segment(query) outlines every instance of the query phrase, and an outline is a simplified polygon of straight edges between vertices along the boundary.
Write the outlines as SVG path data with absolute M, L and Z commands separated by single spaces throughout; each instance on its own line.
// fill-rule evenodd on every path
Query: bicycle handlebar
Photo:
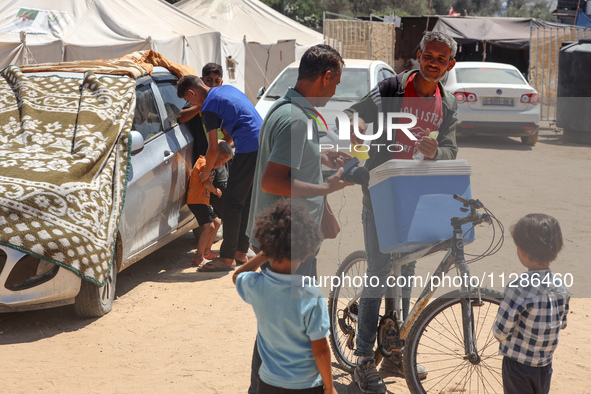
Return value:
M 454 193 L 453 198 L 461 202 L 464 206 L 476 208 L 476 209 L 483 208 L 484 205 L 477 199 L 472 199 L 468 200 L 461 196 Z

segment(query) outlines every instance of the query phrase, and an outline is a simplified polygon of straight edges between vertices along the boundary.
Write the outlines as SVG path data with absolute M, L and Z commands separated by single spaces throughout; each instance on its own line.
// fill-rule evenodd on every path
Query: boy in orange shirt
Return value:
M 204 173 L 206 161 L 205 156 L 201 155 L 194 165 L 190 177 L 187 203 L 203 230 L 199 239 L 196 255 L 192 260 L 192 264 L 198 266 L 198 271 L 218 271 L 219 267 L 214 266 L 208 263 L 202 264 L 205 258 L 210 260 L 218 256 L 210 250 L 220 225 L 221 221 L 214 212 L 210 204 L 210 192 L 220 197 L 222 193 L 220 189 L 213 186 L 212 181 L 215 173 L 214 169 L 223 165 L 232 158 L 233 152 L 229 145 L 224 141 L 220 141 L 218 155 L 214 167 L 209 175 Z

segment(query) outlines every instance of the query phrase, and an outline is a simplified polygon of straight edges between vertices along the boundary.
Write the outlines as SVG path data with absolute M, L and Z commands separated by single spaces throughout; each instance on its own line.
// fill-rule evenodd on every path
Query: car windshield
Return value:
M 360 99 L 368 93 L 369 89 L 369 73 L 367 69 L 349 69 L 345 68 L 341 77 L 341 81 L 337 86 L 335 94 L 332 98 L 333 100 L 356 101 Z M 289 87 L 295 86 L 298 71 L 297 68 L 290 68 L 284 72 L 281 76 L 268 91 L 266 97 L 270 99 L 277 99 L 283 96 Z
M 456 77 L 458 83 L 479 83 L 502 84 L 526 84 L 526 83 L 518 71 L 509 69 L 499 69 L 481 67 L 477 68 L 460 68 L 456 69 Z

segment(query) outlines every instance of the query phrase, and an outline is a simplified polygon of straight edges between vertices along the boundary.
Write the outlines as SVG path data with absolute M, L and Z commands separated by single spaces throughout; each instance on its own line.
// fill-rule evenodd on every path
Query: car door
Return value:
M 173 181 L 170 192 L 170 199 L 169 214 L 171 222 L 176 223 L 177 227 L 181 227 L 194 220 L 194 216 L 186 204 L 189 176 L 191 171 L 193 138 L 187 124 L 182 125 L 178 123 L 178 114 L 186 103 L 184 99 L 178 97 L 176 87 L 177 79 L 173 74 L 154 74 L 153 77 L 158 88 L 157 95 L 160 94 L 164 108 L 163 110 L 166 115 L 164 122 L 164 131 L 168 138 L 170 144 L 175 146 L 175 150 L 176 154 L 173 163 Z
M 161 105 L 156 99 L 160 98 L 155 84 L 151 77 L 141 77 L 136 82 L 136 107 L 132 129 L 138 131 L 144 138 L 144 148 L 139 152 L 132 155 L 124 208 L 120 226 L 123 243 L 123 266 L 128 265 L 140 258 L 139 254 L 143 250 L 153 245 L 176 228 L 178 218 L 170 214 L 173 185 L 177 180 L 175 172 L 175 155 L 178 148 L 177 144 L 171 143 L 169 136 L 165 133 L 164 120 L 161 114 Z

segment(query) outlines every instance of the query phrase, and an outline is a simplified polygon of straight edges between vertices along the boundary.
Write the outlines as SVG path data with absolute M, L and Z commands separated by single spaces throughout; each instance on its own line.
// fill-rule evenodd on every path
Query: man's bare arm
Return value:
M 201 108 L 200 106 L 191 106 L 190 108 L 186 108 L 181 110 L 179 113 L 178 118 L 178 122 L 181 123 L 187 122 L 197 115 L 200 112 Z

